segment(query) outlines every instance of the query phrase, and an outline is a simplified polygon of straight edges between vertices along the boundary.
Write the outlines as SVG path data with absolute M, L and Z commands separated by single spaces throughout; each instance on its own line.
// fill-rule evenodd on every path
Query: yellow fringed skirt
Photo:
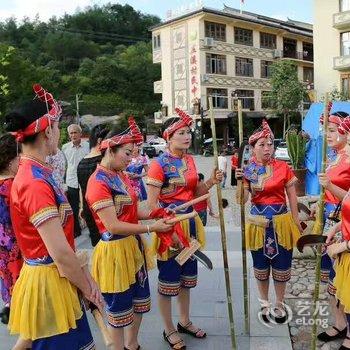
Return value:
M 300 233 L 298 228 L 294 221 L 292 216 L 290 212 L 287 213 L 273 216 L 273 228 L 276 233 L 277 239 L 278 244 L 289 251 L 295 247 L 297 242 L 300 237 Z M 267 223 L 265 216 L 253 215 L 248 218 L 245 231 L 246 239 L 246 249 L 255 251 L 263 248 L 264 243 L 265 231 Z
M 92 262 L 92 275 L 99 286 L 102 293 L 115 293 L 122 292 L 129 289 L 130 285 L 134 284 L 136 281 L 135 275 L 145 263 L 144 257 L 139 247 L 139 243 L 134 236 L 128 236 L 121 239 L 109 241 L 100 241 L 96 246 L 93 253 Z M 152 268 L 153 263 L 150 257 L 149 249 L 145 247 L 146 260 L 148 269 Z
M 335 270 L 336 274 L 335 278 L 333 282 L 334 286 L 336 289 L 336 297 L 344 307 L 344 313 L 350 313 L 350 252 L 344 252 L 335 260 Z
M 76 287 L 71 284 L 68 279 L 60 276 L 57 268 L 53 263 L 48 265 L 32 266 L 24 264 L 19 277 L 14 287 L 11 305 L 10 319 L 8 327 L 11 334 L 20 334 L 20 338 L 33 340 L 44 338 L 60 334 L 66 333 L 71 329 L 76 329 L 76 321 L 82 317 L 82 307 L 78 295 Z
M 153 255 L 157 255 L 157 259 L 162 261 L 166 261 L 170 258 L 172 257 L 171 253 L 169 249 L 161 255 L 157 254 L 158 249 L 160 244 L 160 240 L 155 232 L 153 234 L 152 238 L 151 251 Z M 204 226 L 199 216 L 197 216 L 193 219 L 195 220 L 196 230 L 196 238 L 197 240 L 200 244 L 202 249 L 204 248 L 206 243 Z M 185 234 L 185 236 L 190 242 L 190 220 L 187 219 L 180 222 L 182 228 Z

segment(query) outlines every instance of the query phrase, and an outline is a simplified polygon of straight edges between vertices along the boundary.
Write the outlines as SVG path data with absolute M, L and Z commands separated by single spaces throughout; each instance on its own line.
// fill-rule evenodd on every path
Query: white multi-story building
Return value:
M 313 84 L 313 38 L 312 25 L 290 20 L 284 21 L 248 12 L 243 12 L 226 6 L 222 11 L 201 7 L 195 8 L 183 14 L 179 13 L 152 29 L 153 41 L 153 62 L 161 65 L 161 80 L 154 82 L 154 92 L 162 95 L 163 111 L 167 109 L 167 114 L 172 116 L 175 106 L 193 113 L 193 103 L 200 99 L 202 108 L 207 109 L 207 97 L 212 95 L 219 130 L 224 136 L 227 128 L 227 119 L 232 107 L 232 95 L 241 98 L 246 117 L 262 117 L 269 113 L 269 106 L 265 97 L 271 89 L 269 78 L 271 73 L 270 66 L 275 59 L 286 59 L 296 61 L 300 80 Z
M 350 98 L 350 0 L 314 0 L 314 36 L 315 58 L 315 91 L 319 100 L 326 92 L 330 92 L 335 89 L 342 92 L 347 98 Z

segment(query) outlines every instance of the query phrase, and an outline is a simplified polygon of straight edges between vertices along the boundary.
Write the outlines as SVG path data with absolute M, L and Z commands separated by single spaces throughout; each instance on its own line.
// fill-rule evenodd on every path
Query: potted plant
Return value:
M 305 183 L 306 169 L 305 164 L 306 146 L 309 139 L 309 135 L 303 131 L 299 131 L 294 127 L 293 127 L 286 131 L 286 138 L 287 148 L 291 163 L 291 165 L 298 180 L 296 184 L 296 190 L 297 196 L 305 196 Z

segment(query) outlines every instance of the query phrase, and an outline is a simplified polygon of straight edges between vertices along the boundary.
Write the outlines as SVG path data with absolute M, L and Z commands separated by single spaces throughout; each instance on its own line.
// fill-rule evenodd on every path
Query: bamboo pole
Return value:
M 228 313 L 230 325 L 230 331 L 232 347 L 233 350 L 237 349 L 236 343 L 236 339 L 234 326 L 234 322 L 233 301 L 231 291 L 230 279 L 228 262 L 227 249 L 227 243 L 225 227 L 223 207 L 222 206 L 222 198 L 221 185 L 220 182 L 217 186 L 217 192 L 218 204 L 220 219 L 221 239 L 223 255 L 223 260 L 225 279 L 227 299 Z M 216 169 L 218 169 L 218 153 L 216 132 L 214 115 L 212 97 L 209 97 L 209 112 L 211 123 L 212 136 L 212 140 L 214 155 L 214 164 Z
M 311 348 L 312 350 L 316 350 L 317 336 L 317 319 L 319 310 L 318 306 L 320 289 L 321 267 L 322 247 L 320 244 L 317 248 L 316 259 L 316 268 L 315 283 L 313 303 L 314 310 L 313 315 L 312 341 Z M 322 155 L 322 159 L 321 172 L 325 173 L 326 169 L 327 155 L 327 137 L 326 135 L 328 126 L 329 114 L 331 108 L 331 104 L 329 100 L 329 96 L 330 95 L 326 94 L 324 111 L 323 118 L 324 116 L 323 125 L 323 134 Z M 317 220 L 315 224 L 319 231 L 314 233 L 322 235 L 324 227 L 324 218 L 325 190 L 323 186 L 321 186 L 318 213 Z
M 249 291 L 248 284 L 247 261 L 246 247 L 245 226 L 245 212 L 244 191 L 243 180 L 238 180 L 241 181 L 241 185 L 236 188 L 240 190 L 240 204 L 241 226 L 241 233 L 242 255 L 243 281 L 244 301 L 244 313 L 245 327 L 246 335 L 250 333 L 249 307 Z M 242 101 L 238 98 L 238 115 L 239 137 L 239 144 L 242 145 L 244 140 L 243 139 L 243 128 L 242 105 Z

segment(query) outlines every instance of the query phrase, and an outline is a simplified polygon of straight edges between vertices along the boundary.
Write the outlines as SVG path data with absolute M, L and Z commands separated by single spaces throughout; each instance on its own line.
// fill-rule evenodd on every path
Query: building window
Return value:
M 349 11 L 350 9 L 350 0 L 340 0 L 340 12 L 342 12 Z
M 303 81 L 306 82 L 313 83 L 314 81 L 314 75 L 313 68 L 309 67 L 303 67 Z
M 285 38 L 283 38 L 283 57 L 288 58 L 294 58 L 294 59 L 298 58 L 297 51 L 297 41 L 293 39 Z
M 205 21 L 205 36 L 213 38 L 218 41 L 226 41 L 226 25 L 224 24 L 209 22 Z
M 239 44 L 253 46 L 253 31 L 248 29 L 234 27 L 234 40 L 236 44 Z
M 341 90 L 342 94 L 345 98 L 350 99 L 350 74 L 342 74 L 341 77 Z
M 242 108 L 245 109 L 254 110 L 255 103 L 254 102 L 254 91 L 252 90 L 235 90 L 235 96 L 237 96 L 242 102 Z
M 273 109 L 273 104 L 271 98 L 271 91 L 261 91 L 261 105 L 262 109 L 266 109 L 269 110 Z
M 311 43 L 303 42 L 303 60 L 309 61 L 313 61 L 313 44 Z
M 252 77 L 254 76 L 253 67 L 253 59 L 236 57 L 235 64 L 236 62 L 235 67 L 236 75 L 239 76 L 243 76 Z
M 160 34 L 156 34 L 158 35 L 154 35 L 153 38 L 153 49 L 160 49 L 161 45 L 161 43 Z
M 261 48 L 272 49 L 276 49 L 276 35 L 267 33 L 260 33 L 260 46 Z
M 208 88 L 207 91 L 208 100 L 211 96 L 212 98 L 213 104 L 213 108 L 222 109 L 227 109 L 228 107 L 228 93 L 227 89 L 216 89 Z
M 350 32 L 343 32 L 345 33 L 341 33 L 341 55 L 343 56 L 350 55 Z
M 226 67 L 226 56 L 222 55 L 212 54 L 206 54 L 206 73 L 211 74 L 220 74 L 225 75 L 227 74 Z
M 270 78 L 272 74 L 272 66 L 273 62 L 271 61 L 266 61 L 262 60 L 261 63 L 261 78 Z

